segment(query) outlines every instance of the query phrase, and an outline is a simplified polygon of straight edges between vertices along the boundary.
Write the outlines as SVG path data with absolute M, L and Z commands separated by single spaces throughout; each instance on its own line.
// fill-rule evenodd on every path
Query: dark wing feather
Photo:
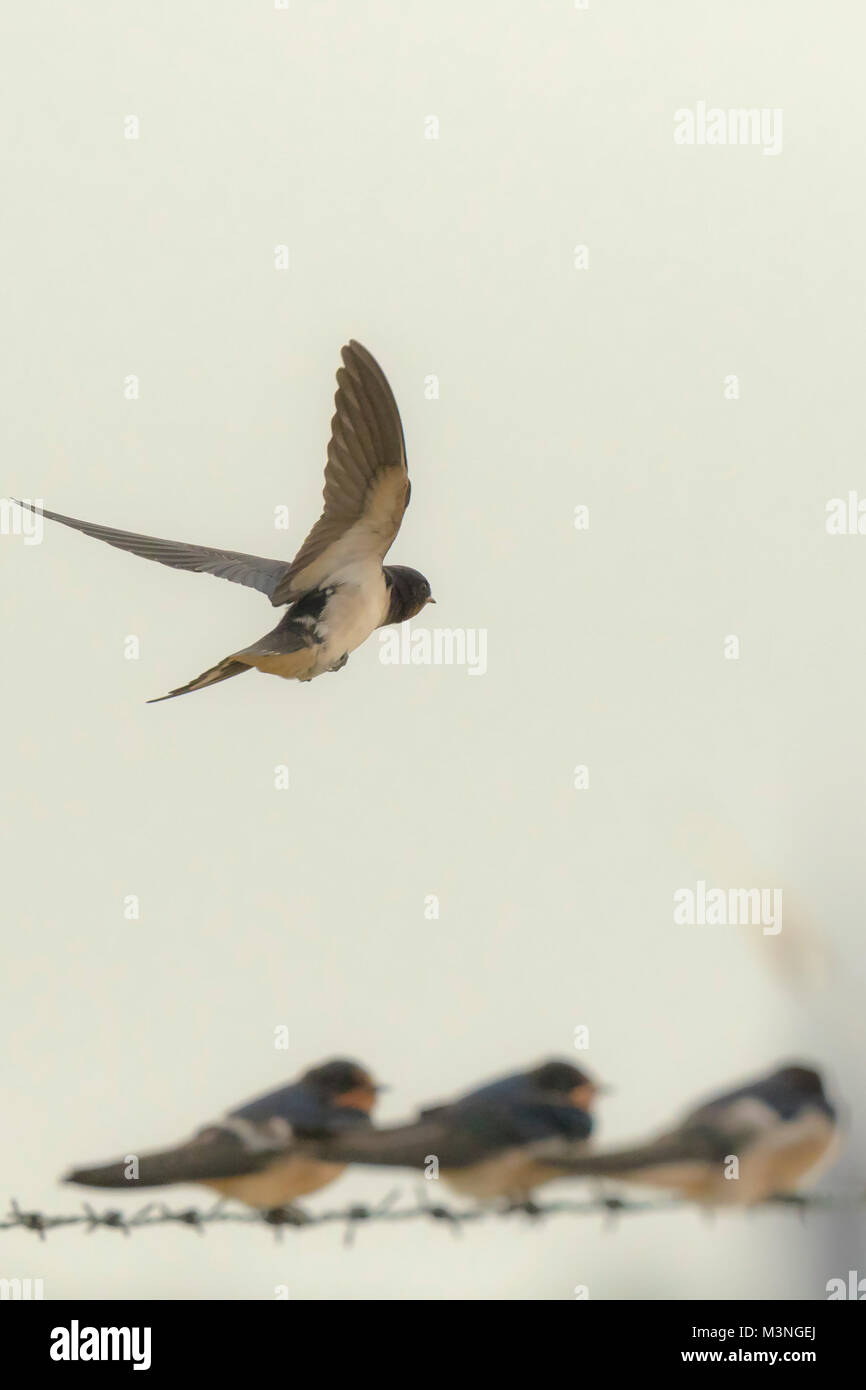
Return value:
M 188 1142 L 168 1150 L 144 1154 L 139 1157 L 139 1175 L 137 1180 L 125 1176 L 128 1158 L 99 1166 L 76 1169 L 66 1175 L 64 1181 L 95 1187 L 127 1188 L 157 1186 L 175 1183 L 212 1180 L 256 1172 L 268 1166 L 287 1146 L 287 1139 L 252 1148 L 235 1132 L 215 1126 L 204 1130 Z
M 335 409 L 325 471 L 324 510 L 272 595 L 273 604 L 290 602 L 318 586 L 345 563 L 384 558 L 396 536 L 409 501 L 410 489 L 402 427 L 397 405 L 382 369 L 366 349 L 353 340 L 342 351 L 343 366 L 338 370 Z
M 206 573 L 253 588 L 271 598 L 275 588 L 288 571 L 286 562 L 242 553 L 145 536 L 91 523 L 19 502 L 21 506 L 125 551 L 178 569 Z
M 423 1168 L 428 1158 L 437 1158 L 441 1168 L 468 1168 L 517 1143 L 493 1114 L 473 1116 L 467 1123 L 467 1118 L 443 1107 L 441 1112 L 429 1112 L 413 1125 L 396 1125 L 389 1129 L 377 1129 L 324 1141 L 309 1148 L 318 1157 L 344 1163 L 360 1163 L 387 1168 Z
M 329 1161 L 423 1170 L 429 1157 L 435 1157 L 443 1169 L 468 1167 L 485 1159 L 502 1146 L 490 1142 L 490 1138 L 479 1130 L 471 1130 L 443 1120 L 426 1119 L 414 1124 L 361 1132 L 302 1147 L 307 1151 Z
M 713 1126 L 693 1125 L 661 1136 L 657 1139 L 631 1148 L 569 1157 L 567 1148 L 558 1156 L 554 1153 L 545 1154 L 542 1161 L 574 1176 L 623 1176 L 651 1168 L 688 1162 L 707 1163 L 721 1162 L 732 1149 L 732 1144 L 738 1136 L 722 1133 Z

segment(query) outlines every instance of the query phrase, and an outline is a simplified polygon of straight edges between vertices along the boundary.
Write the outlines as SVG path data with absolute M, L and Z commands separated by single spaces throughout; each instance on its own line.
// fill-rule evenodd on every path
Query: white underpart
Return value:
M 327 588 L 333 591 L 315 628 L 316 635 L 321 643 L 311 677 L 327 671 L 344 655 L 358 648 L 385 619 L 389 604 L 387 587 L 380 560 L 353 562 L 329 576 Z

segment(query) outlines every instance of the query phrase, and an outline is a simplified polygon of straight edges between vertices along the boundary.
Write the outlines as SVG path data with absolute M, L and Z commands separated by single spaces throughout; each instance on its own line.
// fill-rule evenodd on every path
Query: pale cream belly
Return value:
M 754 1203 L 775 1195 L 789 1193 L 797 1189 L 804 1177 L 814 1172 L 828 1155 L 833 1144 L 834 1132 L 830 1122 L 823 1117 L 811 1116 L 785 1126 L 784 1143 L 767 1136 L 767 1142 L 759 1142 L 741 1163 L 739 1181 L 724 1181 L 724 1189 L 740 1188 L 739 1202 Z
M 334 1181 L 344 1170 L 345 1165 L 326 1163 L 318 1160 L 292 1157 L 275 1164 L 262 1172 L 209 1181 L 205 1184 L 226 1197 L 236 1199 L 254 1207 L 269 1208 L 283 1206 Z
M 328 671 L 344 656 L 361 646 L 377 628 L 382 620 L 387 607 L 387 594 L 384 577 L 380 572 L 376 582 L 367 582 L 362 586 L 347 583 L 337 591 L 329 602 L 327 622 L 319 625 L 318 634 L 322 640 L 315 653 L 316 657 L 311 677 Z
M 533 1189 L 557 1176 L 556 1170 L 547 1165 L 540 1164 L 520 1150 L 512 1150 L 470 1168 L 444 1170 L 441 1177 L 457 1192 L 480 1201 L 487 1201 L 502 1197 L 517 1201 L 525 1201 Z
M 713 1206 L 748 1205 L 795 1190 L 806 1175 L 818 1167 L 831 1150 L 834 1138 L 833 1126 L 824 1116 L 808 1115 L 754 1140 L 739 1160 L 738 1177 L 725 1177 L 726 1171 L 736 1171 L 732 1165 L 721 1162 L 711 1167 L 705 1163 L 681 1162 L 619 1175 L 623 1182 L 663 1188 L 689 1200 Z
M 354 567 L 342 577 L 336 575 L 324 614 L 310 631 L 310 643 L 295 650 L 281 650 L 287 643 L 278 630 L 248 647 L 233 653 L 225 662 L 237 661 L 265 673 L 302 681 L 309 681 L 344 664 L 348 654 L 364 643 L 382 622 L 387 613 L 387 589 L 380 565 L 378 569 Z

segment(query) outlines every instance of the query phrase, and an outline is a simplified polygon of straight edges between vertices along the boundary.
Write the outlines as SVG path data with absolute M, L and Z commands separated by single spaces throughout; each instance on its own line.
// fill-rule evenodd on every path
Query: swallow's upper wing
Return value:
M 251 1123 L 257 1126 L 273 1126 L 275 1122 L 287 1124 L 297 1136 L 322 1136 L 352 1128 L 371 1126 L 370 1117 L 366 1112 L 346 1105 L 335 1104 L 301 1080 L 261 1095 L 232 1110 L 228 1119 Z
M 720 1143 L 730 1146 L 734 1137 L 742 1145 L 754 1140 L 760 1135 L 778 1126 L 784 1120 L 776 1108 L 763 1097 L 757 1089 L 745 1088 L 715 1099 L 697 1108 L 684 1118 L 681 1128 L 683 1134 L 713 1132 L 718 1135 Z
M 748 1115 L 759 1129 L 777 1123 L 779 1118 L 785 1120 L 793 1118 L 805 1108 L 817 1107 L 832 1116 L 833 1110 L 819 1086 L 817 1091 L 811 1088 L 807 1090 L 786 1072 L 782 1070 L 711 1098 L 693 1111 L 691 1118 L 698 1120 L 713 1119 L 722 1124 L 739 1123 L 739 1116 Z
M 243 1132 L 221 1124 L 204 1129 L 187 1142 L 170 1149 L 137 1156 L 137 1171 L 130 1166 L 133 1155 L 104 1165 L 73 1170 L 65 1176 L 65 1181 L 96 1187 L 147 1187 L 183 1182 L 205 1181 L 257 1172 L 266 1167 L 289 1146 L 291 1136 L 286 1133 L 274 1133 L 263 1129 L 253 1132 L 251 1126 Z
M 232 551 L 161 539 L 90 523 L 20 502 L 21 506 L 135 555 L 180 569 L 207 573 L 256 589 L 270 597 L 289 568 L 285 562 Z
M 347 564 L 383 559 L 397 535 L 410 495 L 404 440 L 398 409 L 385 375 L 370 353 L 354 340 L 341 350 L 344 366 L 338 370 L 332 433 L 327 452 L 323 512 L 271 596 L 273 604 L 288 603 L 325 582 L 329 576 Z

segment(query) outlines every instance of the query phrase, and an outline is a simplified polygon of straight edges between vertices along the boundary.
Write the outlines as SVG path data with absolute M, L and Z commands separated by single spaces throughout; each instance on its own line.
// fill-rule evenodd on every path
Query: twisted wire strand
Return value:
M 604 1195 L 495 1208 L 477 1207 L 458 1209 L 423 1200 L 397 1205 L 401 1192 L 395 1189 L 376 1205 L 354 1205 L 311 1213 L 291 1207 L 264 1211 L 226 1207 L 222 1201 L 207 1209 L 192 1207 L 173 1209 L 163 1203 L 150 1202 L 131 1213 L 116 1209 L 98 1210 L 86 1201 L 78 1212 L 52 1213 L 23 1208 L 13 1199 L 6 1215 L 0 1219 L 0 1230 L 28 1230 L 44 1240 L 48 1232 L 74 1227 L 89 1235 L 99 1229 L 117 1230 L 128 1236 L 147 1227 L 174 1225 L 187 1226 L 203 1236 L 210 1227 L 232 1224 L 265 1226 L 279 1237 L 288 1229 L 299 1232 L 313 1226 L 342 1225 L 349 1244 L 360 1226 L 376 1222 L 397 1223 L 423 1220 L 444 1223 L 457 1235 L 467 1224 L 522 1216 L 534 1220 L 552 1217 L 601 1215 L 609 1226 L 622 1217 L 683 1209 L 692 1205 L 677 1198 L 638 1200 Z M 779 1196 L 758 1204 L 759 1208 L 785 1208 L 804 1217 L 811 1211 L 849 1210 L 866 1207 L 866 1190 L 862 1192 Z

